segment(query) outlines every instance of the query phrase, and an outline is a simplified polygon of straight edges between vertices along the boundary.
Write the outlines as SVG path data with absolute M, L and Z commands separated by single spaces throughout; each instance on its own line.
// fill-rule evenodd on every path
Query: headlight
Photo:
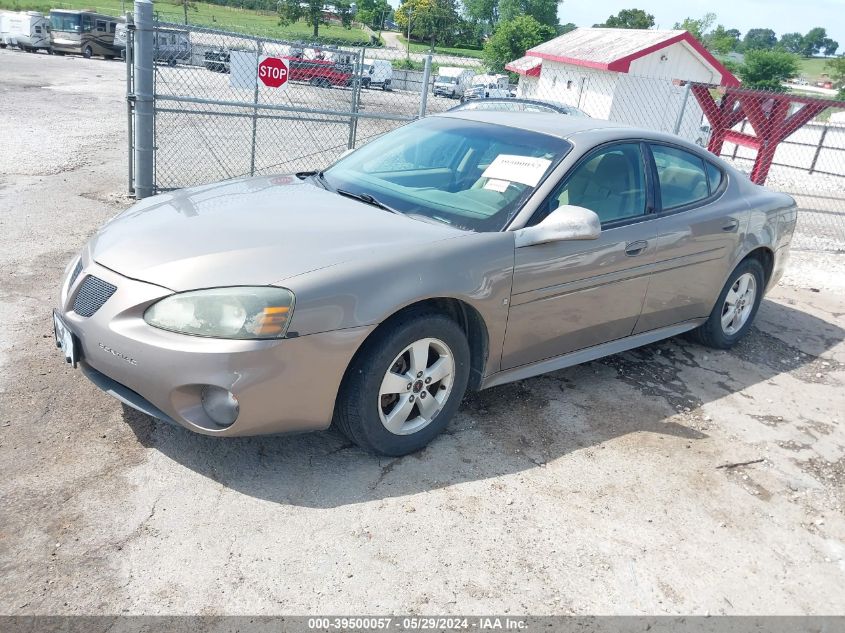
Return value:
M 286 333 L 294 306 L 294 295 L 288 289 L 272 287 L 233 287 L 193 291 L 172 295 L 161 300 L 149 307 L 144 314 L 145 321 L 151 326 L 170 331 L 197 336 L 231 339 L 271 339 L 283 337 Z

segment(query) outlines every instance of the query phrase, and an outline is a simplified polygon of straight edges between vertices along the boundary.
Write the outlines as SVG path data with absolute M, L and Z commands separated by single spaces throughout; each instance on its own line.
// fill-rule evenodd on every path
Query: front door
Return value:
M 561 205 L 575 205 L 594 210 L 602 221 L 602 232 L 597 240 L 555 242 L 516 249 L 512 297 L 501 367 L 507 369 L 550 358 L 630 335 L 641 312 L 647 289 L 657 235 L 656 223 L 650 213 L 652 202 L 643 148 L 637 141 L 603 146 L 579 161 L 562 180 L 529 224 L 535 224 Z

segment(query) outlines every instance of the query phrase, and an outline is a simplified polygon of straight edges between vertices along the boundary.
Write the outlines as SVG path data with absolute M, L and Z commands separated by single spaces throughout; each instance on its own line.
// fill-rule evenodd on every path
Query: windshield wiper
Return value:
M 355 199 L 370 205 L 395 214 L 400 214 L 400 212 L 381 202 L 370 194 L 364 193 L 356 193 L 341 189 L 337 189 L 335 192 L 340 195 L 354 199 Z
M 326 190 L 333 191 L 333 189 L 328 182 L 323 170 L 317 171 L 305 171 L 296 173 L 295 176 L 301 180 L 304 180 L 305 178 L 312 177 Z

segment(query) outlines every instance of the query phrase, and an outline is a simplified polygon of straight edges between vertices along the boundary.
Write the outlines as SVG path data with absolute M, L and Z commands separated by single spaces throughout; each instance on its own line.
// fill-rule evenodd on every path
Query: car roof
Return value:
M 572 139 L 577 135 L 584 135 L 586 142 L 634 139 L 643 139 L 666 142 L 687 148 L 697 154 L 704 156 L 702 148 L 673 134 L 631 126 L 625 124 L 599 119 L 565 116 L 552 112 L 531 112 L 519 111 L 515 112 L 472 110 L 458 110 L 445 112 L 434 116 L 457 118 L 510 127 L 547 135 L 563 139 Z M 707 156 L 712 160 L 714 156 Z
M 625 132 L 620 136 L 627 136 L 636 135 L 639 130 L 626 125 L 605 120 L 577 117 L 561 117 L 558 113 L 548 112 L 528 112 L 520 111 L 516 112 L 465 110 L 457 110 L 435 115 L 445 117 L 458 118 L 511 127 L 544 134 L 561 138 L 567 138 L 578 133 L 591 130 L 615 128 Z

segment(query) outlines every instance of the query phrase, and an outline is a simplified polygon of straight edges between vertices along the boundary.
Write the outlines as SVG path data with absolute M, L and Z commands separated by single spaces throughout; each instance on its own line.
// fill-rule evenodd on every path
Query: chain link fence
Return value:
M 135 27 L 127 49 L 131 160 L 154 164 L 142 195 L 247 175 L 286 173 L 324 168 L 345 152 L 416 118 L 454 108 L 461 97 L 535 100 L 556 106 L 565 116 L 582 115 L 676 134 L 721 156 L 758 182 L 794 196 L 801 210 L 794 247 L 845 252 L 845 119 L 845 104 L 808 97 L 735 89 L 579 67 L 522 69 L 514 86 L 514 75 L 486 75 L 478 59 L 415 53 L 402 49 L 327 42 L 292 41 L 158 21 L 139 13 L 136 1 Z M 150 124 L 153 142 L 142 143 L 132 121 Z M 139 86 L 139 67 L 153 84 L 147 89 Z M 137 179 L 138 165 L 130 166 L 130 178 Z

